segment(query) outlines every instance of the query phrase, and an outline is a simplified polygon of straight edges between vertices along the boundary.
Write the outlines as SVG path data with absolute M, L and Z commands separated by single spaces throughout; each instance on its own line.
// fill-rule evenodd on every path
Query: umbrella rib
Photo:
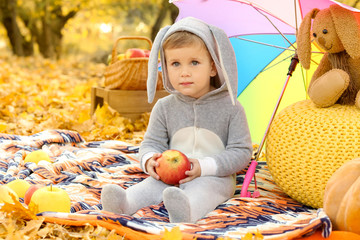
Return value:
M 296 5 L 297 7 L 296 1 L 298 0 L 294 0 L 294 5 L 295 17 L 296 31 L 296 37 L 298 33 L 298 29 L 297 14 L 297 10 Z
M 237 39 L 246 41 L 259 44 L 267 46 L 281 49 L 291 51 L 297 51 L 295 50 L 284 47 L 279 46 L 265 43 L 249 39 L 244 38 L 237 36 L 233 36 L 233 38 L 237 38 Z M 324 54 L 324 52 L 315 51 L 311 51 L 311 53 L 317 53 Z M 310 61 L 314 61 L 312 62 L 317 63 L 313 60 Z
M 273 23 L 269 18 L 255 7 L 256 6 L 251 5 L 252 7 L 267 19 L 271 24 L 279 33 L 280 34 L 281 34 L 284 39 L 296 50 L 296 48 L 286 37 Z
M 248 39 L 244 38 L 243 38 L 236 36 L 236 38 L 242 40 L 251 42 L 264 45 L 277 48 L 285 50 L 294 51 L 295 51 L 295 50 L 284 47 L 274 45 L 261 42 Z

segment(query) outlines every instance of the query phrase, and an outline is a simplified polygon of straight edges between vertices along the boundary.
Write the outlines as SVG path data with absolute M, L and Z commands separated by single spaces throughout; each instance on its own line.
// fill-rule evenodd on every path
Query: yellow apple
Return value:
M 6 184 L 6 186 L 7 186 L 13 190 L 20 198 L 24 198 L 26 192 L 30 186 L 30 185 L 26 180 L 20 179 L 16 179 Z
M 51 162 L 51 160 L 49 156 L 45 151 L 41 150 L 37 150 L 32 152 L 31 152 L 28 154 L 26 156 L 24 160 L 25 164 L 27 162 L 33 162 L 37 164 L 40 161 L 45 160 L 49 162 Z
M 117 57 L 118 60 L 122 60 L 126 58 L 125 53 L 120 53 L 122 54 L 118 54 Z
M 71 201 L 67 192 L 64 190 L 60 188 L 52 186 L 47 186 L 36 190 L 33 194 L 30 201 L 29 206 L 32 205 L 36 206 L 35 209 L 37 209 L 37 213 L 48 211 L 57 212 L 64 212 L 69 213 L 70 211 L 71 205 Z
M 0 203 L 6 203 L 4 202 L 10 203 L 14 203 L 13 198 L 12 200 L 11 194 L 14 195 L 17 201 L 19 200 L 19 198 L 15 192 L 12 189 L 5 185 L 1 185 L 3 186 L 0 186 Z

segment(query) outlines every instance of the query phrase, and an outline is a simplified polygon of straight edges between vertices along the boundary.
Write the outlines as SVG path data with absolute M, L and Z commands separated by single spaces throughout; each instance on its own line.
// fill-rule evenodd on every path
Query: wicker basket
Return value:
M 151 40 L 145 37 L 139 36 L 124 36 L 118 38 L 115 42 L 112 52 L 112 59 L 110 64 L 106 67 L 104 75 L 105 78 L 104 83 L 106 89 L 134 90 L 146 90 L 146 85 L 148 70 L 148 57 L 136 58 L 131 58 L 119 60 L 117 58 L 117 46 L 120 40 L 143 40 L 148 42 L 151 51 L 152 44 Z M 161 72 L 158 72 L 158 76 L 157 89 L 163 89 L 162 81 L 162 77 Z

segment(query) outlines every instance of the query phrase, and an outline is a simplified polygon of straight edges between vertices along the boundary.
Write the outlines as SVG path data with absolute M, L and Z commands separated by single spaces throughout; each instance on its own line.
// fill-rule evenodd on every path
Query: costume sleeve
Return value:
M 239 110 L 231 120 L 228 127 L 228 140 L 226 145 L 225 150 L 213 156 L 209 156 L 214 160 L 208 161 L 211 159 L 203 159 L 206 161 L 199 160 L 200 166 L 206 162 L 211 163 L 211 165 L 216 167 L 206 167 L 202 168 L 202 176 L 210 175 L 223 176 L 227 176 L 238 172 L 248 166 L 251 159 L 253 149 L 252 144 L 250 133 L 245 113 L 243 107 L 239 104 Z
M 149 156 L 155 153 L 161 153 L 168 149 L 168 143 L 169 143 L 167 130 L 166 125 L 165 111 L 162 104 L 161 105 L 161 99 L 157 101 L 157 102 L 153 108 L 150 117 L 148 126 L 139 150 L 139 156 L 141 167 L 145 172 L 145 166 L 144 168 L 146 162 L 149 158 Z

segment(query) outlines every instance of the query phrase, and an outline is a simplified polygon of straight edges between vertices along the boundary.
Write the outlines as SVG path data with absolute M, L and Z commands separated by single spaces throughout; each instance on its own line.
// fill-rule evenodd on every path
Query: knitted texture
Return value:
M 360 156 L 360 110 L 353 106 L 340 105 L 336 104 L 328 108 L 318 108 L 309 100 L 304 100 L 289 106 L 282 110 L 275 118 L 271 126 L 267 140 L 266 147 L 266 152 L 267 164 L 276 184 L 286 193 L 292 198 L 306 205 L 316 208 L 321 208 L 323 204 L 324 189 L 328 180 L 332 175 L 341 165 L 350 160 Z

